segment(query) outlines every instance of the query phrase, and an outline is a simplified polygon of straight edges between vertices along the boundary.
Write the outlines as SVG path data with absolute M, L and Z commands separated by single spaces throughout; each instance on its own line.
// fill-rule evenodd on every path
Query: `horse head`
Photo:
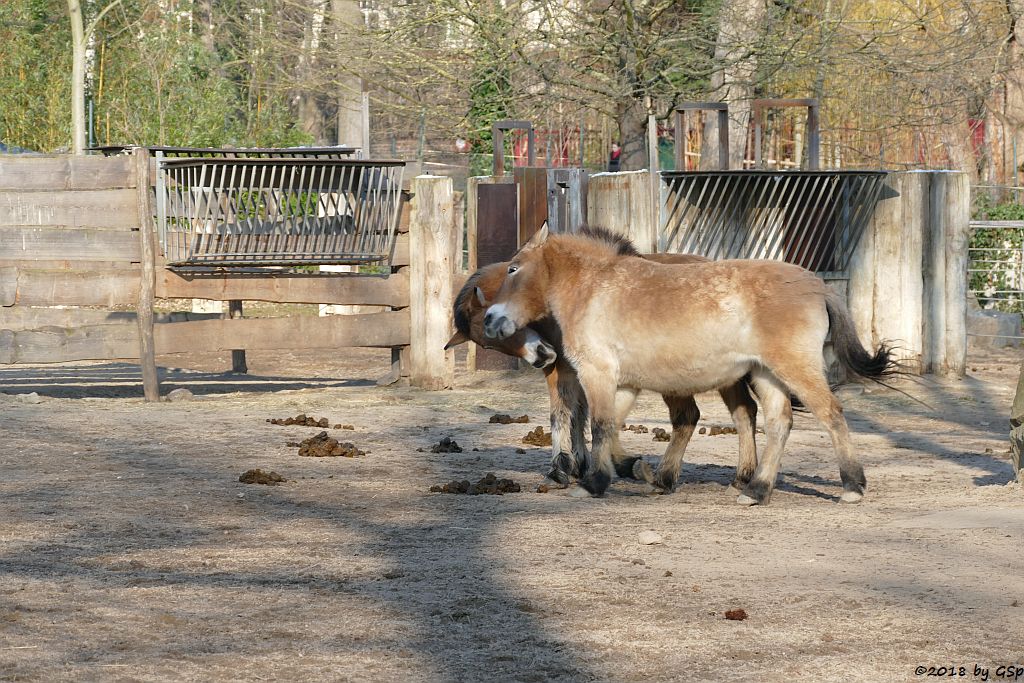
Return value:
M 453 309 L 456 331 L 444 348 L 448 349 L 471 340 L 483 347 L 521 358 L 535 367 L 543 368 L 553 363 L 557 356 L 556 349 L 533 330 L 526 328 L 500 340 L 487 337 L 484 333 L 484 319 L 489 300 L 493 298 L 505 281 L 508 262 L 486 265 L 471 276 L 456 297 Z
M 524 245 L 507 266 L 504 281 L 484 317 L 484 334 L 489 338 L 502 340 L 509 338 L 527 324 L 543 318 L 549 313 L 544 294 L 548 276 L 544 253 L 548 240 L 547 223 Z

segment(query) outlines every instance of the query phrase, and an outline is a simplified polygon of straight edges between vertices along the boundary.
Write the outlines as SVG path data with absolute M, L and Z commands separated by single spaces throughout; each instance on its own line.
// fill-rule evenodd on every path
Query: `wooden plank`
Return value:
M 968 178 L 964 173 L 937 171 L 928 173 L 931 182 L 926 240 L 927 246 L 924 277 L 926 316 L 924 322 L 924 335 L 927 352 L 923 362 L 925 372 L 961 377 L 966 373 L 967 334 L 966 328 L 968 275 L 967 242 L 969 238 L 970 195 Z
M 14 267 L 0 267 L 0 306 L 6 307 L 13 306 L 16 302 L 17 291 L 18 269 Z
M 23 269 L 44 270 L 87 271 L 132 270 L 139 271 L 140 267 L 138 262 L 126 261 L 66 260 L 53 260 L 29 258 L 21 259 L 0 259 L 0 267 L 14 267 Z
M 408 275 L 396 274 L 386 277 L 360 274 L 316 275 L 288 274 L 272 277 L 262 277 L 230 274 L 198 275 L 162 269 L 157 273 L 156 296 L 160 298 L 193 298 L 217 300 L 253 300 L 283 303 L 310 303 L 364 305 L 407 306 L 409 294 Z
M 90 191 L 0 191 L 0 226 L 17 226 L 21 225 L 44 226 L 54 225 L 74 227 L 91 227 L 129 230 L 137 227 L 139 223 L 135 205 L 136 190 L 132 189 L 115 189 Z
M 0 311 L 0 329 L 13 330 L 37 330 L 43 328 L 56 327 L 69 329 L 88 326 L 107 325 L 137 325 L 137 315 L 135 311 L 115 311 L 86 308 L 52 308 L 16 306 Z M 220 319 L 221 314 L 213 313 L 197 313 L 182 311 L 154 315 L 155 322 L 161 324 Z
M 397 236 L 395 244 L 394 253 L 391 263 L 391 267 L 401 267 L 410 265 L 410 247 L 409 249 L 410 239 L 408 233 L 404 233 Z
M 408 344 L 410 339 L 409 315 L 406 311 L 338 316 L 305 316 L 233 320 L 227 319 L 157 325 L 155 332 L 157 353 L 189 352 L 198 349 L 209 351 L 227 351 L 240 348 L 251 350 L 283 350 L 355 347 L 390 347 Z
M 232 320 L 212 320 L 155 325 L 156 352 L 160 354 L 186 352 L 197 350 L 226 351 L 243 345 L 250 350 L 269 350 L 359 347 L 389 347 L 409 344 L 409 315 L 405 312 L 386 312 L 364 315 L 316 317 L 312 316 Z M 55 363 L 79 360 L 137 360 L 140 348 L 138 326 L 126 324 L 103 324 L 70 329 L 58 327 L 30 330 L 0 330 L 0 364 L 27 363 Z
M 105 157 L 91 156 L 20 157 L 0 156 L 0 190 L 37 191 L 68 190 L 94 190 L 130 188 L 135 186 L 130 156 Z
M 23 261 L 46 260 L 97 260 L 140 261 L 141 255 L 138 234 L 130 231 L 50 227 L 0 226 L 0 260 L 19 260 Z
M 650 188 L 651 176 L 647 170 L 615 173 L 598 173 L 589 178 L 587 213 L 587 222 L 591 225 L 604 228 L 627 236 L 643 254 L 657 252 L 657 229 L 652 228 L 656 223 Z
M 14 301 L 3 305 L 36 306 L 103 306 L 110 307 L 137 304 L 141 274 L 139 270 L 118 269 L 107 271 L 41 270 L 29 268 L 10 269 L 15 272 L 16 297 Z M 0 291 L 5 280 L 3 274 L 8 269 L 0 269 Z
M 438 176 L 417 176 L 412 182 L 414 197 L 410 228 L 412 262 L 410 266 L 410 322 L 413 335 L 410 342 L 410 384 L 429 390 L 450 389 L 454 383 L 454 351 L 443 349 L 451 334 L 451 314 L 454 242 L 456 227 L 451 178 Z
M 83 327 L 71 330 L 63 328 L 53 327 L 37 330 L 0 330 L 0 364 L 25 363 L 54 363 L 78 360 L 117 360 L 138 358 L 138 328 L 133 325 L 99 325 Z
M 513 171 L 514 181 L 518 188 L 518 246 L 525 244 L 542 225 L 548 216 L 547 197 L 547 167 L 515 167 Z
M 141 257 L 141 272 L 137 311 L 139 342 L 139 354 L 143 380 L 145 400 L 149 402 L 159 401 L 160 396 L 159 379 L 155 360 L 154 321 L 155 288 L 156 278 L 156 262 L 158 251 L 157 239 L 151 219 L 153 212 L 152 200 L 149 190 L 150 159 L 148 150 L 139 148 L 133 151 L 134 167 L 137 179 L 136 206 L 138 223 L 141 227 L 138 234 Z

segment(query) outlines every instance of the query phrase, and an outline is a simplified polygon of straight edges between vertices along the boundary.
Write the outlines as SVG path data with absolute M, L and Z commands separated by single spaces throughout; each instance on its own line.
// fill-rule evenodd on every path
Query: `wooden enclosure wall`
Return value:
M 881 201 L 855 252 L 850 268 L 848 302 L 861 338 L 866 345 L 874 346 L 884 341 L 897 345 L 898 355 L 912 371 L 960 376 L 966 371 L 967 245 L 970 212 L 969 179 L 961 172 L 937 171 L 915 171 L 889 174 L 887 182 L 900 196 Z
M 269 350 L 353 347 L 393 347 L 397 374 L 401 350 L 422 340 L 410 327 L 410 230 L 454 231 L 454 215 L 422 214 L 424 221 L 402 221 L 390 275 L 332 274 L 280 274 L 272 276 L 194 275 L 164 269 L 158 245 L 149 264 L 143 256 L 147 250 L 139 225 L 152 226 L 152 213 L 147 203 L 152 176 L 148 157 L 143 149 L 133 157 L 0 157 L 0 363 L 55 363 L 80 360 L 142 360 L 147 398 L 157 398 L 155 365 L 147 369 L 146 356 L 200 350 Z M 153 316 L 152 299 L 254 300 L 281 303 L 316 303 L 388 306 L 390 310 L 365 315 L 244 319 L 211 319 L 207 316 Z M 405 368 L 401 373 L 417 375 L 422 385 L 451 384 L 445 367 L 439 381 L 430 369 Z M 442 282 L 453 274 L 431 267 L 430 273 Z M 439 181 L 427 180 L 423 186 L 432 188 Z M 147 176 L 140 192 L 139 175 Z M 432 306 L 425 316 L 438 315 Z

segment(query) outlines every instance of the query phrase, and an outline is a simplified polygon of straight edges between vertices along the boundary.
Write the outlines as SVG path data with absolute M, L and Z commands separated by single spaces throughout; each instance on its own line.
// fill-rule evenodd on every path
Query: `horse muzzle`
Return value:
M 516 331 L 516 326 L 514 322 L 502 313 L 489 310 L 485 315 L 483 328 L 485 336 L 489 338 L 503 340 L 513 335 Z
M 542 369 L 552 364 L 557 359 L 557 354 L 553 347 L 541 341 L 528 348 L 529 355 L 533 358 L 526 358 L 535 368 Z

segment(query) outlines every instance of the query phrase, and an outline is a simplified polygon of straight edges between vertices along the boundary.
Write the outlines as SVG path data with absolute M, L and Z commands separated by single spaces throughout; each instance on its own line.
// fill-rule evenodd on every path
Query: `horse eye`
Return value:
M 514 264 L 513 264 L 508 267 L 507 273 L 511 275 L 515 273 L 519 268 L 519 266 Z

